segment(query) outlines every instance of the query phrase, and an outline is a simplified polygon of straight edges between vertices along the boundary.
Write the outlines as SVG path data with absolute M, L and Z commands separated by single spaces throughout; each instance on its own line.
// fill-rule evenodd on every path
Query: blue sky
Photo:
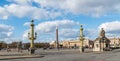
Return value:
M 31 20 L 34 19 L 35 21 L 35 30 L 38 34 L 38 36 L 37 40 L 34 41 L 37 42 L 50 42 L 55 40 L 55 29 L 57 25 L 59 29 L 59 40 L 66 40 L 77 39 L 79 36 L 79 32 L 80 24 L 83 24 L 85 37 L 93 40 L 97 37 L 100 30 L 100 28 L 104 28 L 108 37 L 112 37 L 114 36 L 119 37 L 120 27 L 120 1 L 118 0 L 96 0 L 56 0 L 1 0 L 0 3 L 0 41 L 4 41 L 8 42 L 17 41 L 29 42 L 28 37 L 27 39 L 27 34 L 29 30 L 29 25 Z

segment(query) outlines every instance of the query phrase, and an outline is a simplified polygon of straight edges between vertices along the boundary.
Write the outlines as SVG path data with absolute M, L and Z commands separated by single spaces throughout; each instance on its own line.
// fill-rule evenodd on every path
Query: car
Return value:
M 46 50 L 47 48 L 48 47 L 43 47 L 43 50 Z
M 112 49 L 110 48 L 103 48 L 104 51 L 112 51 Z

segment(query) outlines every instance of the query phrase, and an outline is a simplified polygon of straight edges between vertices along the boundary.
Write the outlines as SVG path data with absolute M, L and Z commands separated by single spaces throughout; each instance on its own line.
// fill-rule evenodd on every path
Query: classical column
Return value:
M 34 54 L 35 50 L 34 45 L 34 40 L 36 39 L 37 35 L 38 34 L 34 32 L 34 22 L 33 24 L 34 20 L 32 20 L 30 26 L 30 32 L 28 32 L 28 37 L 31 41 L 30 42 L 29 54 Z M 34 37 L 34 35 L 35 35 L 35 36 Z

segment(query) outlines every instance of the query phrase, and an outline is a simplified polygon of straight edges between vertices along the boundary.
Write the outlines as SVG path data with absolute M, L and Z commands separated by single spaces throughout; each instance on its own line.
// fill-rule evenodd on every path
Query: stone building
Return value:
M 79 48 L 80 44 L 81 44 L 79 39 L 75 39 L 77 40 L 68 40 L 60 41 L 59 44 L 59 48 L 61 44 L 62 48 Z M 92 41 L 88 39 L 84 39 L 83 46 L 85 47 L 87 47 L 90 48 L 88 47 L 92 48 L 93 46 L 93 41 Z M 50 45 L 55 48 L 57 47 L 55 47 L 56 43 L 57 42 L 53 41 L 49 43 L 51 44 Z
M 56 48 L 56 41 L 53 41 L 49 43 L 50 45 L 50 47 L 55 48 Z
M 120 48 L 120 38 L 114 38 L 116 37 L 112 38 L 109 38 L 110 42 L 110 47 L 113 48 Z
M 99 35 L 94 41 L 94 46 L 93 51 L 104 51 L 105 49 L 109 49 L 110 47 L 110 40 L 105 36 L 105 32 L 103 28 L 102 28 Z

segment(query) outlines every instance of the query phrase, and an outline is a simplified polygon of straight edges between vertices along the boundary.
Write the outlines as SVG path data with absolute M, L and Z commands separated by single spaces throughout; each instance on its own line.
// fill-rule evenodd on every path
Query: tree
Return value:
M 5 48 L 7 47 L 7 43 L 6 43 L 3 41 L 1 41 L 0 44 L 0 49 Z

